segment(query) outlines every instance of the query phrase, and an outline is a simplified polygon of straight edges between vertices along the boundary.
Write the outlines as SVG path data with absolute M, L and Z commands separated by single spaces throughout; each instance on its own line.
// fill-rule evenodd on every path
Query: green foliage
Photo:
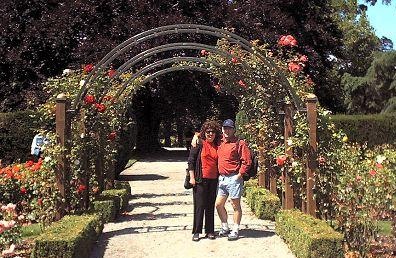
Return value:
M 27 238 L 34 237 L 40 235 L 43 231 L 43 225 L 39 223 L 32 223 L 34 224 L 26 225 L 22 226 L 21 229 L 21 237 L 23 238 Z
M 19 112 L 7 113 L 0 113 L 0 159 L 3 164 L 9 164 L 15 162 L 19 160 L 23 162 L 26 161 L 30 153 L 31 144 L 34 136 L 39 128 L 38 120 L 33 117 L 34 111 L 17 111 Z
M 95 213 L 101 214 L 100 215 L 101 221 L 104 223 L 110 222 L 115 220 L 119 209 L 117 203 L 119 203 L 116 197 L 114 197 L 111 199 L 93 201 L 92 204 L 92 208 L 91 210 Z
M 245 192 L 246 192 L 245 196 L 249 206 L 256 216 L 261 219 L 274 220 L 277 213 L 280 209 L 281 205 L 279 197 L 275 195 L 265 188 L 259 187 L 253 181 L 251 184 L 245 185 Z
M 110 189 L 112 190 L 107 190 L 103 191 L 99 197 L 100 198 L 104 198 L 104 199 L 108 198 L 112 198 L 111 199 L 115 197 L 118 203 L 117 206 L 118 206 L 120 211 L 124 211 L 127 208 L 130 195 L 130 192 L 128 192 L 128 189 Z
M 378 234 L 380 235 L 387 236 L 392 236 L 394 232 L 392 230 L 392 222 L 390 221 L 377 221 L 378 230 Z
M 35 240 L 35 245 L 32 254 L 32 258 L 84 258 L 89 257 L 91 248 L 102 231 L 103 227 L 98 215 L 92 214 L 93 215 L 71 216 L 66 216 L 59 221 L 53 224 L 48 228 L 39 236 Z
M 345 240 L 350 250 L 357 251 L 363 255 L 367 254 L 371 242 L 374 238 L 378 229 L 376 226 L 375 221 L 384 214 L 392 214 L 395 209 L 393 199 L 396 194 L 396 153 L 393 148 L 385 147 L 379 147 L 373 150 L 363 149 L 359 146 L 354 145 L 342 147 L 338 151 L 338 162 L 334 164 L 339 167 L 336 175 L 334 187 L 334 197 L 336 229 L 344 234 Z
M 375 115 L 332 115 L 331 118 L 337 128 L 342 130 L 348 137 L 350 142 L 358 143 L 362 145 L 366 143 L 369 148 L 379 145 L 386 144 L 396 144 L 396 114 L 377 114 Z
M 327 258 L 343 258 L 343 239 L 342 234 L 336 232 L 325 222 L 314 218 L 299 211 L 293 210 L 281 210 L 276 217 L 276 233 L 282 238 L 283 238 L 297 258 L 314 258 L 318 257 Z
M 358 76 L 354 76 L 350 74 L 345 74 L 342 80 L 345 96 L 345 102 L 349 113 L 374 113 L 385 112 L 387 113 L 396 111 L 396 71 L 394 68 L 396 65 L 396 51 L 390 51 L 388 52 L 379 52 L 375 53 L 374 58 L 366 73 Z

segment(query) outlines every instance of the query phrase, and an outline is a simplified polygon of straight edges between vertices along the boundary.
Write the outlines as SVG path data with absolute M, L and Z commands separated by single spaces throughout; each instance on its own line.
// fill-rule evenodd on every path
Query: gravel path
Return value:
M 229 241 L 225 238 L 219 238 L 212 240 L 202 238 L 198 243 L 191 240 L 192 219 L 193 215 L 192 192 L 183 188 L 183 184 L 186 165 L 186 152 L 174 150 L 155 159 L 147 159 L 141 160 L 122 173 L 124 179 L 130 180 L 132 195 L 128 211 L 115 222 L 106 224 L 99 240 L 92 253 L 91 258 L 97 258 L 101 257 L 112 258 L 180 258 L 187 257 L 191 258 L 200 257 L 241 257 L 291 258 L 295 257 L 290 251 L 286 245 L 274 232 L 274 222 L 256 219 L 251 213 L 245 203 L 243 203 L 243 214 L 240 233 L 240 239 L 236 241 Z M 232 227 L 232 212 L 231 203 L 226 203 L 229 216 L 229 222 Z M 220 221 L 216 215 L 215 222 L 217 232 L 219 229 Z

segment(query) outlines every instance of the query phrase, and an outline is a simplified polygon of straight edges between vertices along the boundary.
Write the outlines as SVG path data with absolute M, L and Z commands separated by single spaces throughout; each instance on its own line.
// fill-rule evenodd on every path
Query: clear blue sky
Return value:
M 375 6 L 368 5 L 368 9 L 367 14 L 369 18 L 371 26 L 375 29 L 376 35 L 380 38 L 384 36 L 391 39 L 394 45 L 394 49 L 396 49 L 396 1 L 393 0 L 391 5 L 383 5 L 381 0 L 378 0 Z M 358 1 L 361 2 L 363 1 Z

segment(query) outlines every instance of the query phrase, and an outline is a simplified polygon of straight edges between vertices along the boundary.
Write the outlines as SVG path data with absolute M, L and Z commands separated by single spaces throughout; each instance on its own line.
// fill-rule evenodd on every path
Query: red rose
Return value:
M 357 175 L 356 178 L 357 181 L 359 181 L 363 178 L 359 175 Z
M 238 84 L 243 88 L 246 88 L 247 86 L 244 82 L 243 80 L 239 80 Z
M 85 73 L 90 73 L 93 69 L 94 68 L 93 64 L 88 64 L 83 66 L 85 67 L 83 69 Z
M 376 167 L 380 169 L 384 168 L 383 167 L 383 165 L 379 163 L 376 163 Z
M 114 98 L 111 96 L 107 95 L 102 99 L 105 101 L 110 101 Z
M 85 185 L 81 184 L 80 184 L 77 189 L 77 192 L 80 193 L 84 192 L 87 188 Z
M 290 62 L 288 65 L 289 72 L 290 71 L 296 73 L 301 71 L 302 70 L 302 66 L 299 64 L 295 62 Z
M 117 135 L 116 132 L 112 132 L 108 135 L 108 139 L 111 141 L 114 141 Z
M 287 36 L 282 36 L 278 42 L 279 45 L 282 46 L 296 46 L 298 45 L 297 41 L 294 37 L 290 35 L 285 35 Z
M 34 161 L 30 160 L 26 162 L 25 165 L 26 168 L 31 167 L 34 163 Z
M 202 57 L 203 56 L 207 55 L 207 51 L 204 49 L 202 49 L 200 53 L 201 53 Z
M 34 164 L 31 168 L 32 171 L 38 171 L 41 167 L 41 163 L 38 163 L 38 162 Z
M 236 63 L 238 63 L 238 59 L 234 57 L 232 57 L 231 62 L 235 64 Z
M 117 71 L 113 69 L 112 69 L 108 71 L 108 75 L 111 79 L 113 77 L 117 74 Z
M 215 85 L 214 86 L 214 87 L 217 92 L 221 92 L 221 85 L 217 84 Z
M 307 62 L 308 61 L 308 57 L 306 55 L 302 55 L 301 57 L 300 55 L 299 61 L 303 62 Z
M 95 107 L 98 111 L 98 112 L 102 113 L 105 112 L 106 108 L 107 107 L 103 104 L 101 104 L 97 103 L 96 105 L 95 103 Z
M 375 176 L 377 173 L 378 172 L 374 170 L 370 170 L 369 173 L 371 176 Z
M 20 190 L 21 194 L 26 194 L 27 192 L 26 188 L 25 187 L 21 187 Z
M 37 201 L 37 203 L 40 207 L 41 206 L 43 205 L 43 201 L 40 197 Z
M 324 165 L 326 161 L 326 159 L 325 158 L 321 156 L 321 157 L 318 158 L 319 164 Z
M 89 94 L 85 96 L 84 101 L 86 104 L 94 104 L 95 102 L 95 97 L 93 95 Z
M 282 166 L 284 165 L 287 158 L 287 156 L 285 155 L 281 155 L 276 158 L 276 162 L 278 166 Z

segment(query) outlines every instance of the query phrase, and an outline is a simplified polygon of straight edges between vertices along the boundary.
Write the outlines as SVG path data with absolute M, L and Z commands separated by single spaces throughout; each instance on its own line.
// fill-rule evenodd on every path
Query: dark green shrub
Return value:
M 75 216 L 66 216 L 59 221 L 54 223 L 35 239 L 35 245 L 31 257 L 36 258 L 84 258 L 89 257 L 92 246 L 102 232 L 103 226 L 98 215 L 94 214 L 89 215 Z
M 291 250 L 296 256 L 298 258 L 315 258 L 319 257 L 324 258 L 339 258 L 344 257 L 342 244 L 343 240 L 343 236 L 330 227 L 325 221 L 320 220 L 296 210 L 281 210 L 276 217 L 276 233 L 285 240 Z
M 281 204 L 279 198 L 268 190 L 264 188 L 253 185 L 251 186 L 248 185 L 245 189 L 246 195 L 246 199 L 250 208 L 255 214 L 258 218 L 263 219 L 274 220 L 276 213 L 280 210 Z
M 9 164 L 15 162 L 19 160 L 22 162 L 26 161 L 30 153 L 31 144 L 34 136 L 39 128 L 38 122 L 36 118 L 31 116 L 35 113 L 32 111 L 17 111 L 19 112 L 5 113 L 0 113 L 0 158 L 3 164 Z
M 128 205 L 130 194 L 127 189 L 113 189 L 109 190 L 106 190 L 101 193 L 100 198 L 102 199 L 106 199 L 108 198 L 112 199 L 114 198 L 117 202 L 117 207 L 119 211 L 123 210 L 127 210 L 126 209 Z
M 119 208 L 119 200 L 115 197 L 112 199 L 105 199 L 93 201 L 92 204 L 91 212 L 97 213 L 100 214 L 101 221 L 104 223 L 111 222 L 109 221 L 113 221 L 116 219 Z
M 274 220 L 276 215 L 279 211 L 281 207 L 281 203 L 279 197 L 275 195 L 268 190 L 264 188 L 258 188 L 256 193 L 256 197 L 254 199 L 254 212 L 257 217 L 261 219 Z
M 129 194 L 129 198 L 130 198 L 131 192 L 131 187 L 129 183 L 130 182 L 124 181 L 115 181 L 114 187 L 116 188 L 114 189 L 126 189 Z
M 374 115 L 334 115 L 330 118 L 335 124 L 338 129 L 342 129 L 346 134 L 351 142 L 356 142 L 362 144 L 367 142 L 368 147 L 384 144 L 396 144 L 396 114 L 376 114 Z

